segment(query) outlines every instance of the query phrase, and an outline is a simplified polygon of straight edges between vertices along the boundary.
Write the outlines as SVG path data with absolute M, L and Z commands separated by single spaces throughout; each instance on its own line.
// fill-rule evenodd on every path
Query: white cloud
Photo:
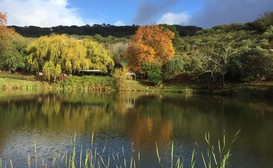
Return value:
M 126 24 L 120 20 L 117 21 L 113 24 L 116 26 L 124 26 Z
M 188 22 L 190 18 L 190 16 L 183 12 L 181 13 L 173 13 L 169 12 L 169 13 L 164 14 L 161 19 L 156 23 L 161 24 L 166 24 L 173 25 L 175 24 L 184 25 L 188 24 Z
M 67 5 L 67 0 L 49 0 L 50 3 L 56 5 L 61 5 L 59 6 Z
M 77 9 L 73 8 L 69 8 L 68 5 L 69 5 L 68 0 L 0 0 L 0 12 L 7 12 L 8 21 L 8 25 L 27 26 L 31 25 L 45 27 L 55 26 L 62 25 L 83 25 L 85 24 L 83 20 L 77 12 Z

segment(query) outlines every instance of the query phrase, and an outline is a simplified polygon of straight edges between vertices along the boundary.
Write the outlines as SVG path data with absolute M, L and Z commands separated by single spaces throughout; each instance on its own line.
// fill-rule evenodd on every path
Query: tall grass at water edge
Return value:
M 37 152 L 37 142 L 34 143 L 34 154 L 31 156 L 27 156 L 27 160 L 28 168 L 34 168 L 42 167 L 47 168 L 51 167 L 80 168 L 107 168 L 111 167 L 120 168 L 139 168 L 141 164 L 141 152 L 137 151 L 133 148 L 133 144 L 129 155 L 128 156 L 123 147 L 122 148 L 122 152 L 117 154 L 111 154 L 105 157 L 106 146 L 103 147 L 103 149 L 98 149 L 94 144 L 94 134 L 92 134 L 91 139 L 90 148 L 84 151 L 83 145 L 81 146 L 80 151 L 77 151 L 77 140 L 76 135 L 71 138 L 69 146 L 69 152 L 63 153 L 61 148 L 58 153 L 53 154 L 51 161 L 46 163 L 46 160 L 39 156 Z M 193 149 L 191 155 L 190 163 L 189 168 L 196 168 L 196 163 L 197 157 L 201 156 L 204 168 L 226 168 L 228 164 L 229 159 L 231 155 L 231 150 L 232 146 L 238 138 L 240 131 L 240 129 L 234 136 L 231 142 L 227 143 L 226 135 L 219 139 L 216 146 L 213 145 L 209 133 L 205 133 L 205 141 L 207 146 L 206 151 L 199 150 L 196 148 Z M 174 151 L 175 149 L 173 141 L 171 144 L 170 162 L 167 167 L 174 168 L 182 168 L 186 167 L 183 161 L 182 156 L 174 157 Z M 155 144 L 155 151 L 157 158 L 157 166 L 162 167 L 166 167 L 166 163 L 163 163 L 160 152 L 160 149 L 156 141 Z M 0 168 L 14 168 L 12 160 L 5 164 L 0 157 Z

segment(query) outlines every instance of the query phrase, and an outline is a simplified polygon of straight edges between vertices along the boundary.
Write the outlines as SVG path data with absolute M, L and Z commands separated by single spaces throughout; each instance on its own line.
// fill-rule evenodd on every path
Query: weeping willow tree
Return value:
M 50 36 L 44 36 L 34 41 L 28 46 L 27 50 L 29 54 L 27 59 L 30 67 L 30 71 L 34 72 L 38 72 L 42 71 L 44 74 L 47 80 L 54 80 L 63 72 L 68 74 L 79 71 L 84 69 L 88 69 L 91 65 L 91 61 L 86 56 L 87 51 L 82 42 L 64 35 L 56 35 L 54 34 Z
M 114 62 L 108 51 L 100 44 L 89 39 L 78 40 L 64 35 L 56 35 L 54 34 L 50 36 L 44 36 L 34 41 L 28 46 L 27 50 L 29 55 L 27 59 L 29 65 L 30 71 L 35 72 L 40 72 L 42 71 L 48 81 L 54 80 L 54 82 L 61 73 L 65 73 L 69 74 L 77 72 L 81 70 L 92 69 L 97 69 L 106 72 L 113 69 L 114 65 Z
M 107 50 L 100 44 L 99 43 L 87 38 L 82 40 L 83 44 L 85 47 L 87 51 L 86 52 L 86 57 L 90 60 L 91 64 L 90 65 L 90 69 L 99 70 L 106 72 L 107 72 L 113 69 L 114 65 L 114 63 L 113 59 L 110 54 L 108 50 Z

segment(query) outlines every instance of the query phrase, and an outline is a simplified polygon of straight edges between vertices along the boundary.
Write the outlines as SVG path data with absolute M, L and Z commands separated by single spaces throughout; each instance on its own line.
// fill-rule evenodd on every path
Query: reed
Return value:
M 231 155 L 231 148 L 232 146 L 238 138 L 238 136 L 240 132 L 240 129 L 234 136 L 230 144 L 227 144 L 226 140 L 226 136 L 224 134 L 221 142 L 220 138 L 217 143 L 217 147 L 213 146 L 211 142 L 210 135 L 209 133 L 205 133 L 205 140 L 207 144 L 207 149 L 206 156 L 202 151 L 201 154 L 203 162 L 205 168 L 210 168 L 214 167 L 223 168 L 227 167 L 228 161 Z
M 161 160 L 158 147 L 157 142 L 155 144 L 156 153 L 158 161 L 158 162 L 161 168 Z
M 193 149 L 191 159 L 191 168 L 195 168 L 196 159 L 197 155 L 196 149 Z
M 174 143 L 172 141 L 171 148 L 171 168 L 173 168 L 174 164 L 173 166 L 174 156 Z
M 34 150 L 35 164 L 35 168 L 38 168 L 38 159 L 37 148 L 37 144 L 38 143 L 34 142 Z
M 31 168 L 33 161 L 36 168 L 41 167 L 53 167 L 60 168 L 58 167 L 71 168 L 107 168 L 111 167 L 120 168 L 139 168 L 141 165 L 141 152 L 135 150 L 132 142 L 131 155 L 128 155 L 123 146 L 121 149 L 121 153 L 105 155 L 107 148 L 106 144 L 102 149 L 99 150 L 94 143 L 94 135 L 92 132 L 90 147 L 84 153 L 84 148 L 82 144 L 78 153 L 77 150 L 77 138 L 76 134 L 70 139 L 69 148 L 68 152 L 61 154 L 62 150 L 61 148 L 56 155 L 53 155 L 52 164 L 47 164 L 45 159 L 38 156 L 37 149 L 37 144 L 38 143 L 34 142 L 34 158 L 32 161 L 31 156 L 28 156 L 27 160 L 29 168 Z M 211 138 L 209 133 L 205 133 L 205 140 L 207 147 L 206 152 L 204 152 L 195 148 L 192 150 L 189 168 L 196 168 L 196 159 L 200 156 L 203 163 L 204 168 L 226 168 L 228 164 L 228 161 L 231 155 L 231 148 L 232 146 L 238 138 L 240 131 L 240 129 L 234 136 L 230 143 L 227 143 L 227 139 L 225 135 L 217 141 L 217 145 L 212 144 Z M 157 160 L 159 167 L 184 168 L 184 161 L 181 156 L 175 158 L 175 146 L 173 141 L 171 145 L 169 165 L 167 166 L 163 157 L 161 157 L 160 150 L 157 142 L 155 142 L 155 152 Z M 8 164 L 10 168 L 15 168 L 11 159 Z M 0 168 L 4 167 L 3 166 L 3 161 L 0 157 Z M 42 159 L 38 163 L 38 158 Z M 199 151 L 202 155 L 198 155 Z M 4 166 L 7 167 L 7 164 Z

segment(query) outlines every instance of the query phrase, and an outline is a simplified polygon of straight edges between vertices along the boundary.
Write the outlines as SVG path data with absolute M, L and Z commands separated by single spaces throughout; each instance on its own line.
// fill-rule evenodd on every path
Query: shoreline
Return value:
M 113 84 L 113 78 L 109 77 L 101 76 L 82 76 L 84 77 L 73 76 L 62 82 L 50 83 L 42 81 L 32 79 L 30 80 L 28 76 L 23 76 L 21 75 L 19 79 L 15 77 L 6 77 L 0 76 L 0 90 L 5 91 L 34 92 L 40 93 L 51 92 L 62 92 L 66 93 L 73 92 L 87 93 L 98 92 L 117 92 Z M 143 81 L 139 81 L 127 80 L 124 86 L 119 92 L 133 92 L 166 93 L 177 93 L 182 94 L 186 96 L 197 95 L 203 95 L 232 96 L 241 96 L 263 98 L 273 98 L 273 85 L 269 84 L 263 84 L 259 83 L 255 84 L 251 83 L 233 84 L 226 84 L 224 89 L 215 89 L 211 90 L 207 89 L 205 85 L 198 84 L 194 84 L 188 85 L 181 83 L 165 83 L 157 87 L 149 85 Z

